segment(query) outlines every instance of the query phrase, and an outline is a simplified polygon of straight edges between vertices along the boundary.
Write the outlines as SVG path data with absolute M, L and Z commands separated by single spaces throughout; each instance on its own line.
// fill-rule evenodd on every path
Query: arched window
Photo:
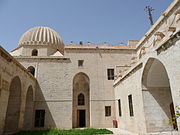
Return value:
M 32 66 L 31 66 L 27 68 L 28 72 L 30 72 L 34 77 L 35 73 L 35 68 Z
M 39 50 L 36 49 L 32 50 L 32 56 L 38 56 L 38 51 Z
M 85 99 L 83 94 L 82 93 L 78 95 L 78 105 L 85 105 Z

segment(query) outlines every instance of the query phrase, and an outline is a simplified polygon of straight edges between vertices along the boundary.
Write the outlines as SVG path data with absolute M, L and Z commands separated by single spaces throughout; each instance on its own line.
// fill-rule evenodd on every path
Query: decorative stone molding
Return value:
M 135 64 L 137 61 L 135 60 L 133 61 L 131 61 L 131 65 Z
M 132 57 L 131 60 L 131 65 L 135 64 L 137 61 L 137 57 Z
M 180 14 L 180 9 L 176 11 L 175 14 L 176 15 Z
M 180 9 L 175 12 L 176 18 L 176 22 L 177 24 L 180 23 Z
M 145 47 L 142 47 L 139 54 L 139 59 L 142 58 L 142 55 L 143 57 L 146 53 L 146 51 Z
M 179 40 L 180 38 L 180 31 L 178 32 L 174 35 L 167 41 L 160 46 L 156 49 L 158 55 L 162 52 L 167 50 L 169 48 L 175 44 L 175 42 Z
M 153 35 L 155 35 L 155 41 L 160 41 L 161 40 L 166 36 L 161 32 L 157 32 Z
M 171 32 L 175 32 L 176 31 L 176 27 L 168 27 L 168 31 Z

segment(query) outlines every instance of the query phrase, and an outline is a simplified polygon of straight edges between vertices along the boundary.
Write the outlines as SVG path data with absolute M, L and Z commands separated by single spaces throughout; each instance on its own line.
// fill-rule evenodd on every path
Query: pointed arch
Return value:
M 169 131 L 177 128 L 176 120 L 174 121 L 175 123 L 173 126 L 168 124 L 168 121 L 172 119 L 174 117 L 175 113 L 173 110 L 172 106 L 173 102 L 170 85 L 168 74 L 164 65 L 161 61 L 155 58 L 149 58 L 145 65 L 142 76 L 142 90 L 143 96 L 144 110 L 146 122 L 146 126 L 147 132 L 156 132 L 164 130 L 164 127 L 166 127 L 166 130 Z
M 11 81 L 9 89 L 9 96 L 7 110 L 6 114 L 5 123 L 4 132 L 7 133 L 13 133 L 17 131 L 18 129 L 20 114 L 21 98 L 21 88 L 22 90 L 21 82 L 20 78 L 17 76 L 15 77 L 11 80 Z
M 90 111 L 89 113 L 90 107 L 89 99 L 90 91 L 90 80 L 87 74 L 83 73 L 84 72 L 80 72 L 76 74 L 73 79 L 73 111 L 72 116 L 73 120 L 72 122 L 73 128 L 81 127 L 85 127 L 90 126 Z
M 33 126 L 33 109 L 34 105 L 33 98 L 33 89 L 31 85 L 28 87 L 28 89 L 26 95 L 26 102 L 25 107 L 24 122 L 24 128 L 23 126 L 24 130 L 31 130 Z

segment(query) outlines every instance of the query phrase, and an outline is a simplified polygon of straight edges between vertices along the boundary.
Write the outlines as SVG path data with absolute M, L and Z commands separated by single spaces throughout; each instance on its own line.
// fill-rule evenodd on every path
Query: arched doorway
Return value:
M 26 103 L 25 107 L 24 122 L 24 130 L 28 130 L 32 129 L 33 125 L 33 109 L 34 105 L 33 98 L 33 90 L 32 86 L 29 86 L 26 96 Z
M 89 77 L 84 73 L 79 73 L 77 74 L 76 74 L 73 80 L 73 107 L 72 122 L 73 128 L 81 127 L 85 127 L 90 126 L 90 121 L 89 104 L 89 84 L 90 86 Z
M 175 119 L 175 125 L 173 126 L 169 124 L 169 120 L 172 120 L 172 118 L 175 114 L 173 110 L 172 103 L 173 103 L 170 86 L 169 79 L 168 75 L 164 66 L 158 59 L 150 58 L 146 64 L 143 73 L 142 79 L 142 83 L 144 110 L 145 115 L 147 132 L 167 131 L 172 130 L 174 129 L 172 128 L 177 128 L 176 121 Z
M 18 78 L 17 76 L 13 78 L 10 85 L 9 92 L 9 97 L 7 109 L 5 121 L 5 125 L 4 132 L 7 133 L 12 133 L 17 131 L 18 129 L 19 120 L 20 114 L 21 96 L 21 82 L 19 78 L 19 76 Z

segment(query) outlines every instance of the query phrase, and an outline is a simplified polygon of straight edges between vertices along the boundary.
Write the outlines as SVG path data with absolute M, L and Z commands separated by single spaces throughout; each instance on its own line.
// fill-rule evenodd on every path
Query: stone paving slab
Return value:
M 113 132 L 114 134 L 115 135 L 139 135 L 137 133 L 133 133 L 129 131 L 120 129 L 118 128 L 106 128 L 109 130 Z
M 109 130 L 113 132 L 114 134 L 112 135 L 180 135 L 180 131 L 171 131 L 163 132 L 149 133 L 143 134 L 133 133 L 129 131 L 120 129 L 118 128 L 106 128 Z

